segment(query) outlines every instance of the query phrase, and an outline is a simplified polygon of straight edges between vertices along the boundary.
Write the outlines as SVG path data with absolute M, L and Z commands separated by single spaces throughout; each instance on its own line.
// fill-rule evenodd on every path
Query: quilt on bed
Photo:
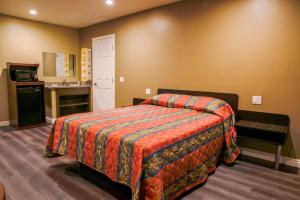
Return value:
M 173 199 L 198 184 L 205 181 L 209 173 L 215 170 L 217 162 L 221 154 L 225 162 L 233 162 L 239 153 L 236 143 L 236 133 L 234 129 L 234 114 L 230 106 L 224 101 L 208 97 L 197 97 L 185 95 L 163 94 L 147 100 L 141 105 L 91 113 L 79 114 L 58 118 L 49 136 L 46 152 L 49 157 L 55 154 L 66 155 L 77 160 L 106 175 L 115 181 L 129 186 L 133 191 L 132 199 Z

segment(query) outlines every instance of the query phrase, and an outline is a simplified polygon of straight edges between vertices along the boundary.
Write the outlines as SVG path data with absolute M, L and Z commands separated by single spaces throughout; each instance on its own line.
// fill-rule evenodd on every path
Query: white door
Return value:
M 93 111 L 110 109 L 115 108 L 115 34 L 101 37 L 93 38 L 92 43 L 92 62 L 93 84 Z

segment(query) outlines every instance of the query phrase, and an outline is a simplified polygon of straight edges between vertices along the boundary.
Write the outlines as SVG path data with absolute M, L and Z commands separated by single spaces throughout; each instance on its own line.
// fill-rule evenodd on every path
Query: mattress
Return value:
M 207 178 L 216 168 L 216 164 L 220 158 L 226 162 L 233 162 L 239 153 L 236 143 L 236 134 L 234 128 L 234 113 L 227 103 L 218 99 L 207 97 L 196 97 L 185 95 L 162 94 L 145 101 L 142 105 L 132 106 L 97 112 L 72 115 L 57 119 L 49 136 L 46 152 L 49 157 L 55 154 L 66 155 L 104 174 L 114 181 L 127 185 L 132 191 L 132 199 L 173 199 L 194 186 L 204 182 Z

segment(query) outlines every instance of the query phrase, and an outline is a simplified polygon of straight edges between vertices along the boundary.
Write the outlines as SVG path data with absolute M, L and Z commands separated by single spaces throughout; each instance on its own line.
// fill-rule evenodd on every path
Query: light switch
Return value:
M 121 76 L 120 79 L 121 84 L 122 83 L 125 82 L 125 78 Z
M 262 103 L 262 96 L 252 96 L 252 104 L 257 105 L 261 105 Z
M 151 89 L 150 88 L 146 88 L 145 93 L 149 95 L 150 93 L 151 95 Z

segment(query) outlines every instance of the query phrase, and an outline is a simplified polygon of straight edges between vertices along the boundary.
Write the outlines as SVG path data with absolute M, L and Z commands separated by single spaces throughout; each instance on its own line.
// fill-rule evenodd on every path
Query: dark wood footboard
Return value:
M 132 195 L 131 190 L 130 188 L 124 185 L 115 182 L 110 179 L 106 176 L 85 165 L 81 163 L 79 163 L 79 174 L 84 178 L 97 186 L 105 191 L 105 192 L 110 194 L 116 198 L 122 200 L 130 200 Z

